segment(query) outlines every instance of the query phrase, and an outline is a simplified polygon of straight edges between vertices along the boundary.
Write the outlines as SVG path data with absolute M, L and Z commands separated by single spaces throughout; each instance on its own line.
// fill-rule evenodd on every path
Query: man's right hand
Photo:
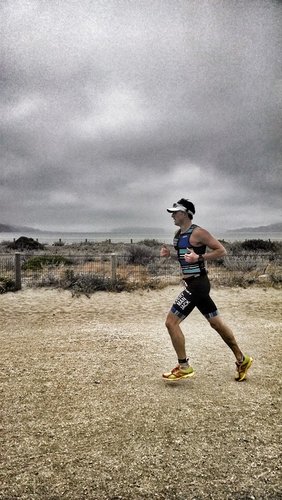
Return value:
M 166 245 L 163 245 L 161 248 L 160 253 L 160 257 L 169 257 L 170 255 L 170 251 Z

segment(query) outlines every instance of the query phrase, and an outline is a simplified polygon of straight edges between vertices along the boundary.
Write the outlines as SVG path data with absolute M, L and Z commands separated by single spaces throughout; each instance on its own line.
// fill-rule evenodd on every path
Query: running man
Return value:
M 169 372 L 163 374 L 163 379 L 170 381 L 176 381 L 194 376 L 194 371 L 187 358 L 185 346 L 185 338 L 179 324 L 197 307 L 207 320 L 212 328 L 216 330 L 233 353 L 236 359 L 236 373 L 235 380 L 240 382 L 246 379 L 246 374 L 253 361 L 251 357 L 241 351 L 231 330 L 222 320 L 215 304 L 209 295 L 210 289 L 210 284 L 204 262 L 222 257 L 227 254 L 224 246 L 206 230 L 191 222 L 195 213 L 194 203 L 183 198 L 166 210 L 173 215 L 174 224 L 180 228 L 176 233 L 174 239 L 174 246 L 177 252 L 177 256 L 181 267 L 185 288 L 176 299 L 166 319 L 166 326 L 178 359 L 178 365 Z M 161 257 L 170 257 L 170 251 L 164 244 L 160 252 Z M 211 250 L 206 252 L 207 247 Z

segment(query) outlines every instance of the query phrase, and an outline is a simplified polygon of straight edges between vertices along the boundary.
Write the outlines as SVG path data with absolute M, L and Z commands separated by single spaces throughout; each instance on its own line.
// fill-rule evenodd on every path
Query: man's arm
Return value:
M 192 241 L 190 240 L 194 247 L 205 245 L 212 251 L 206 252 L 203 256 L 204 260 L 214 260 L 224 256 L 227 254 L 226 250 L 222 244 L 213 236 L 206 230 L 202 228 L 198 227 L 194 230 Z M 190 254 L 185 254 L 185 260 L 189 263 L 197 263 L 199 256 L 192 250 Z

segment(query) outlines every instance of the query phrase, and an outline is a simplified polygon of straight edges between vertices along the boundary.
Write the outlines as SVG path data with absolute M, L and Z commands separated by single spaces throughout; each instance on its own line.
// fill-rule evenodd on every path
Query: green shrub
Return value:
M 29 258 L 22 266 L 23 271 L 24 270 L 37 270 L 41 269 L 46 266 L 52 266 L 67 265 L 72 264 L 72 261 L 63 256 L 58 255 L 54 256 L 43 255 L 41 256 L 37 256 Z

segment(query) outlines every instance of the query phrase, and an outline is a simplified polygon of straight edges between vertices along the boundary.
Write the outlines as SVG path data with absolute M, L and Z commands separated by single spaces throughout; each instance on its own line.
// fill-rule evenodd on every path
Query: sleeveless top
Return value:
M 181 230 L 177 231 L 174 237 L 173 243 L 174 247 L 177 251 L 178 260 L 180 264 L 183 276 L 186 277 L 192 276 L 198 274 L 206 274 L 205 263 L 203 262 L 191 264 L 185 261 L 184 256 L 187 252 L 187 249 L 192 249 L 196 254 L 200 255 L 206 253 L 206 246 L 204 245 L 197 247 L 193 247 L 190 242 L 190 238 L 193 231 L 198 225 L 192 224 L 188 230 L 181 234 Z

